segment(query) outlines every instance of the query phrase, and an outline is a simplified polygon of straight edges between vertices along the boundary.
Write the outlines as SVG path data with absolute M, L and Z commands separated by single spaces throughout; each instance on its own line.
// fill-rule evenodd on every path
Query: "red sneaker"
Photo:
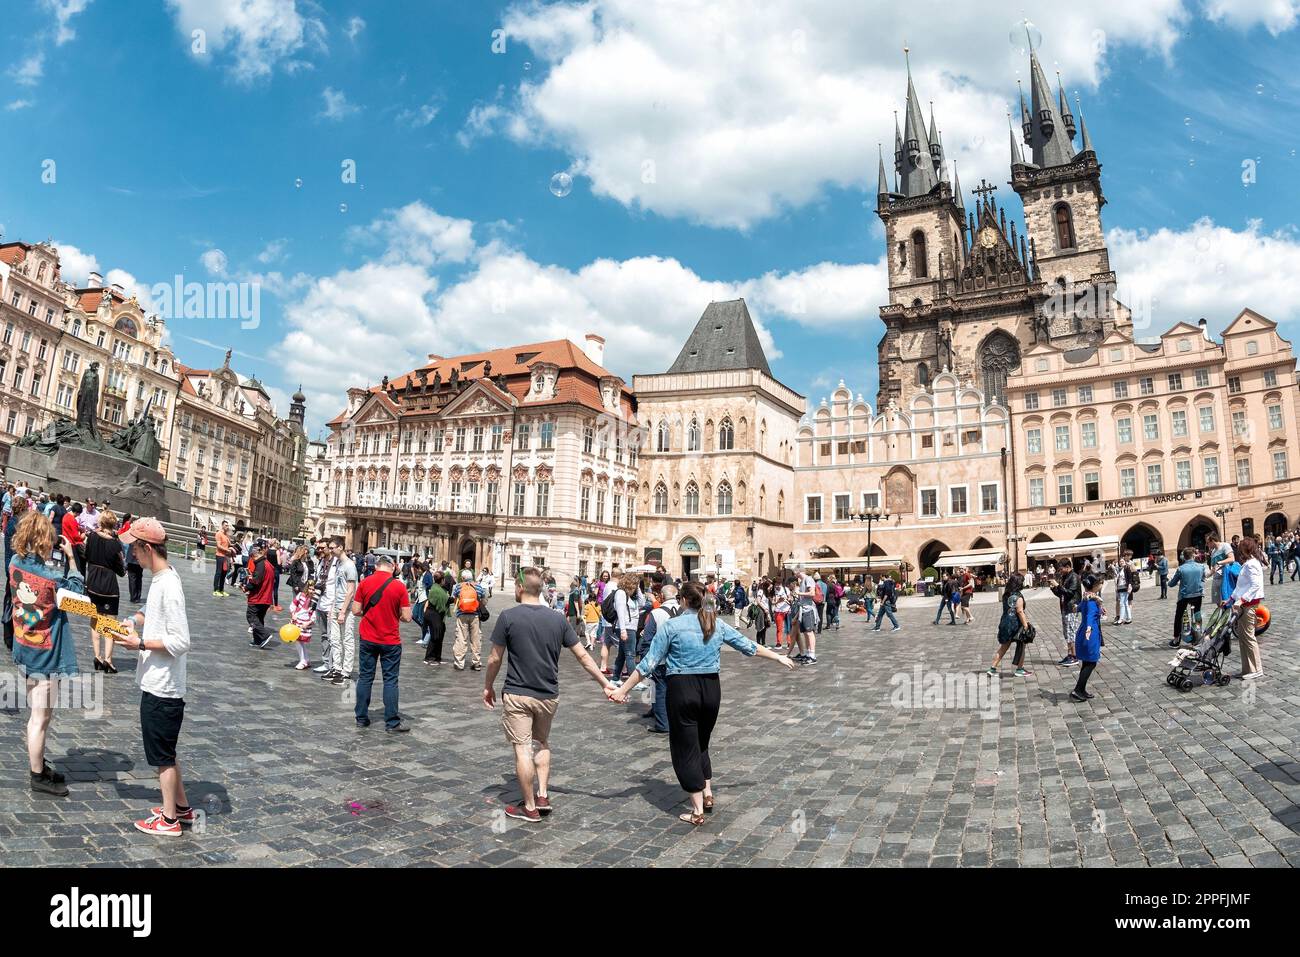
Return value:
M 134 822 L 136 829 L 142 832 L 164 836 L 181 836 L 181 825 L 179 820 L 170 824 L 163 820 L 162 814 L 158 814 L 146 820 L 139 820 Z
M 505 814 L 509 817 L 533 823 L 540 822 L 541 818 L 539 811 L 535 809 L 531 810 L 521 807 L 517 807 L 512 805 L 505 808 Z
M 547 796 L 538 796 L 536 799 L 536 809 L 541 816 L 549 815 L 553 810 Z
M 193 806 L 184 812 L 178 812 L 177 820 L 181 823 L 194 823 L 195 819 L 195 812 Z M 163 807 L 155 807 L 150 809 L 149 814 L 153 817 L 161 817 L 163 814 Z

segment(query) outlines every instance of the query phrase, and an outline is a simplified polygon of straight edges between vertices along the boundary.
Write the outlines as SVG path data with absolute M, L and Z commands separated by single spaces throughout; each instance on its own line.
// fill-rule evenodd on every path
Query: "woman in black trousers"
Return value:
M 688 582 L 681 589 L 682 614 L 666 621 L 657 630 L 648 651 L 622 686 L 606 688 L 607 696 L 620 703 L 626 702 L 629 692 L 660 663 L 666 663 L 669 740 L 673 767 L 681 786 L 690 796 L 692 811 L 679 816 L 682 821 L 698 827 L 713 810 L 712 766 L 708 748 L 719 713 L 721 697 L 719 678 L 721 646 L 725 643 L 745 655 L 769 658 L 793 671 L 794 661 L 756 644 L 718 618 L 713 598 L 696 582 Z

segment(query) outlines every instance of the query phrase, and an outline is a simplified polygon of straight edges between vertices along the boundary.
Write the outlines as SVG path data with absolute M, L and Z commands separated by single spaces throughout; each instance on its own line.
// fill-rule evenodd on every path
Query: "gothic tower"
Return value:
M 1030 46 L 1030 101 L 1026 103 L 1023 88 L 1020 93 L 1022 139 L 1031 152 L 1027 161 L 1012 140 L 1011 186 L 1023 201 L 1025 228 L 1048 295 L 1040 316 L 1053 339 L 1061 335 L 1108 334 L 1118 319 L 1127 318 L 1127 312 L 1114 299 L 1115 278 L 1105 243 L 1100 212 L 1106 201 L 1101 187 L 1100 166 L 1080 108 L 1077 127 L 1058 74 L 1056 95 L 1052 94 L 1037 55 Z M 1076 134 L 1081 136 L 1080 149 L 1073 147 Z

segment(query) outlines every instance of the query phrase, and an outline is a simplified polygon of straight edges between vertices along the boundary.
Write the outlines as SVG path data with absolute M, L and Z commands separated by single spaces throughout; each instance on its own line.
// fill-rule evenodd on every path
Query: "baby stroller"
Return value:
M 1211 616 L 1194 645 L 1180 649 L 1171 663 L 1171 671 L 1167 677 L 1167 684 L 1181 691 L 1190 691 L 1196 684 L 1227 686 L 1231 679 L 1224 669 L 1224 661 L 1231 652 L 1231 638 L 1237 617 L 1237 611 L 1219 608 Z

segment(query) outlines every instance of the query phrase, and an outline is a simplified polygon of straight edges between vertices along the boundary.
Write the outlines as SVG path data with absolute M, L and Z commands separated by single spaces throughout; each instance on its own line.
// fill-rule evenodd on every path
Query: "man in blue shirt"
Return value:
M 1205 566 L 1196 561 L 1195 550 L 1189 547 L 1182 552 L 1182 562 L 1169 578 L 1167 582 L 1169 586 L 1178 585 L 1179 591 L 1173 625 L 1173 637 L 1168 647 L 1179 647 L 1183 636 L 1183 614 L 1188 611 L 1194 615 L 1199 614 L 1207 571 Z
M 896 600 L 897 595 L 896 584 L 893 578 L 885 576 L 877 586 L 876 594 L 880 601 L 880 605 L 873 630 L 879 631 L 884 617 L 888 616 L 893 626 L 893 631 L 900 630 L 901 626 L 895 616 Z

